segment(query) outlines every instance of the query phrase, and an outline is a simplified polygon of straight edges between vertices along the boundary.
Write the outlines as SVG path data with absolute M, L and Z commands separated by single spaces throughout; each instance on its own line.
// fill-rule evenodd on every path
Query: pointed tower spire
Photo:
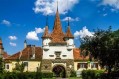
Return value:
M 66 36 L 64 37 L 73 38 L 74 38 L 74 37 L 71 32 L 70 27 L 69 25 L 67 29 Z
M 58 1 L 57 3 L 57 9 L 55 18 L 53 30 L 51 34 L 52 41 L 50 42 L 53 43 L 59 43 L 57 44 L 61 43 L 65 43 L 64 39 L 63 39 L 65 35 L 64 34 L 62 30 L 60 18 L 58 8 Z
M 46 26 L 48 26 L 48 14 L 46 17 Z
M 4 49 L 3 46 L 2 39 L 0 37 L 0 49 Z
M 48 26 L 46 26 L 45 29 L 44 33 L 42 37 L 43 38 L 50 37 L 48 31 Z
M 68 21 L 67 19 L 68 25 L 69 26 L 70 26 L 69 21 L 69 13 L 68 4 L 68 0 L 67 3 L 67 13 Z
M 27 46 L 27 41 L 25 39 L 24 44 L 24 48 L 28 47 Z
M 58 0 L 57 2 L 57 9 L 55 19 L 53 30 L 55 31 L 56 30 L 57 31 L 58 29 L 61 33 L 62 31 L 60 19 L 58 8 Z
M 58 10 L 58 0 L 57 1 L 57 12 Z
M 68 18 L 68 26 L 70 26 L 69 21 L 69 15 Z
M 0 46 L 2 44 L 2 40 L 0 36 Z

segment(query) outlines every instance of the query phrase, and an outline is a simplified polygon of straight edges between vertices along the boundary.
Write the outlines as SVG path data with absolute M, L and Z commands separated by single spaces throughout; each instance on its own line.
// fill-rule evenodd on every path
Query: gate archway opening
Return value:
M 64 67 L 60 65 L 55 65 L 57 66 L 54 66 L 53 70 L 52 70 L 55 76 L 57 77 L 66 78 L 66 71 Z

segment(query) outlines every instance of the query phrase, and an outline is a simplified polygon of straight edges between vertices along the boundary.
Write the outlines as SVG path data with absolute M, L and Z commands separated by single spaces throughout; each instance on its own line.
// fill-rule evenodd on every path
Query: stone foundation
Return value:
M 41 72 L 52 72 L 53 67 L 56 65 L 60 65 L 64 67 L 65 67 L 67 77 L 68 76 L 70 75 L 70 71 L 73 70 L 74 70 L 74 60 L 70 59 L 49 59 L 51 60 L 47 59 L 43 59 L 41 63 Z M 67 74 L 68 74 L 68 75 L 67 76 Z

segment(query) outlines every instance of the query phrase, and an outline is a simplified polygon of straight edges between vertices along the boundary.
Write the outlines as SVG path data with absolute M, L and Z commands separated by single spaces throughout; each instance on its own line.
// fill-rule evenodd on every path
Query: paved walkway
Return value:
M 68 78 L 55 78 L 58 79 L 70 79 Z

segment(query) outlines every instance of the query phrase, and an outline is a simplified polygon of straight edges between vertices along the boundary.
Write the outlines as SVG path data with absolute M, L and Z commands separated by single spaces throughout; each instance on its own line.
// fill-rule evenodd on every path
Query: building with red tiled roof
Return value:
M 30 71 L 35 72 L 33 71 L 38 71 L 39 67 L 41 70 L 39 71 L 44 72 L 52 72 L 56 75 L 60 75 L 57 70 L 57 69 L 61 69 L 60 71 L 67 75 L 68 74 L 70 74 L 70 71 L 73 70 L 78 71 L 76 70 L 89 69 L 96 69 L 98 68 L 98 64 L 99 63 L 95 62 L 90 63 L 89 60 L 89 56 L 83 56 L 81 53 L 81 49 L 75 47 L 74 41 L 74 37 L 71 31 L 69 23 L 68 24 L 67 31 L 65 32 L 62 31 L 62 28 L 60 20 L 60 16 L 57 8 L 55 19 L 54 22 L 54 26 L 52 31 L 53 32 L 49 33 L 48 25 L 46 23 L 44 34 L 42 36 L 42 47 L 37 47 L 33 45 L 27 45 L 27 43 L 25 39 L 24 45 L 24 49 L 19 52 L 16 53 L 6 58 L 5 59 L 6 65 L 5 63 L 5 68 L 7 71 L 11 71 L 15 70 L 16 64 L 16 63 L 20 62 L 25 64 L 25 70 L 23 71 Z M 0 44 L 1 46 L 1 41 Z M 1 47 L 2 49 L 2 46 Z

